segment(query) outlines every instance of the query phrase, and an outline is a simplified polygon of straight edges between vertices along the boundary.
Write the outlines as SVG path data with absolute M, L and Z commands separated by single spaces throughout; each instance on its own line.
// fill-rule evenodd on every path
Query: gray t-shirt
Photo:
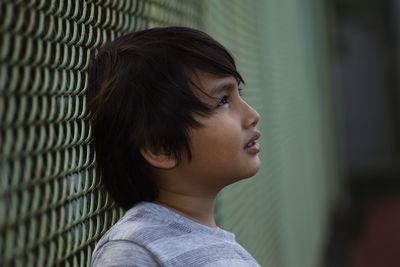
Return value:
M 129 210 L 98 242 L 92 256 L 92 266 L 164 266 L 230 266 L 247 267 L 260 266 L 250 254 L 236 242 L 234 234 L 218 228 L 211 228 L 195 222 L 160 205 L 148 202 L 141 202 Z

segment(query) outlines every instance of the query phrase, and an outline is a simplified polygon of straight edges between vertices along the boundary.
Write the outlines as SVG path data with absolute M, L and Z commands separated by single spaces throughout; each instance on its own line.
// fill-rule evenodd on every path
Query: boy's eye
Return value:
M 228 103 L 228 97 L 227 96 L 223 96 L 220 101 L 219 100 L 218 106 L 220 106 L 224 105 Z

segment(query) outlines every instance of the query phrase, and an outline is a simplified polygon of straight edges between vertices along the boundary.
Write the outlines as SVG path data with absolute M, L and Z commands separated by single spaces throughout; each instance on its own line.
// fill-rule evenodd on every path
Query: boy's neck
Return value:
M 159 197 L 153 202 L 155 203 L 164 206 L 181 215 L 196 222 L 212 228 L 217 228 L 215 221 L 214 213 L 215 197 L 204 197 L 185 195 L 170 191 L 160 190 Z

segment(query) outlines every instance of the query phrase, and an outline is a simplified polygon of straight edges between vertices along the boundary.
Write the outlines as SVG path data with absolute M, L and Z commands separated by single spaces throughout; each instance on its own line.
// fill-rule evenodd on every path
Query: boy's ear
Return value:
M 139 150 L 141 154 L 147 162 L 154 167 L 164 169 L 171 169 L 177 166 L 177 160 L 170 154 L 163 152 L 155 152 L 147 147 L 143 147 Z

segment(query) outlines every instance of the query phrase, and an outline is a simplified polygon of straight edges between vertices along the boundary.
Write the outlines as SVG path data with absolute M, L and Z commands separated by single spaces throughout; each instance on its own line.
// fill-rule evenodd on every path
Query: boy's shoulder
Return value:
M 157 262 L 165 266 L 197 266 L 200 260 L 204 263 L 211 262 L 244 261 L 247 265 L 237 265 L 240 266 L 259 266 L 257 265 L 248 265 L 248 262 L 257 264 L 252 257 L 236 242 L 234 234 L 228 232 L 218 228 L 216 229 L 199 224 L 157 204 L 146 202 L 141 202 L 130 210 L 102 237 L 93 253 L 93 257 L 97 258 L 102 254 L 102 258 L 106 258 L 107 253 L 115 253 L 117 251 L 125 255 L 128 254 L 136 258 L 144 258 L 149 261 Z
M 235 235 L 219 228 L 215 229 L 197 223 L 183 216 L 178 214 L 171 210 L 160 205 L 149 202 L 141 202 L 128 210 L 120 220 L 104 234 L 99 243 L 106 242 L 112 240 L 127 240 L 140 244 L 146 245 L 152 242 L 156 242 L 160 239 L 171 238 L 180 238 L 191 236 L 191 237 L 200 235 L 204 238 L 208 236 L 209 238 L 227 241 L 231 242 L 235 242 Z

